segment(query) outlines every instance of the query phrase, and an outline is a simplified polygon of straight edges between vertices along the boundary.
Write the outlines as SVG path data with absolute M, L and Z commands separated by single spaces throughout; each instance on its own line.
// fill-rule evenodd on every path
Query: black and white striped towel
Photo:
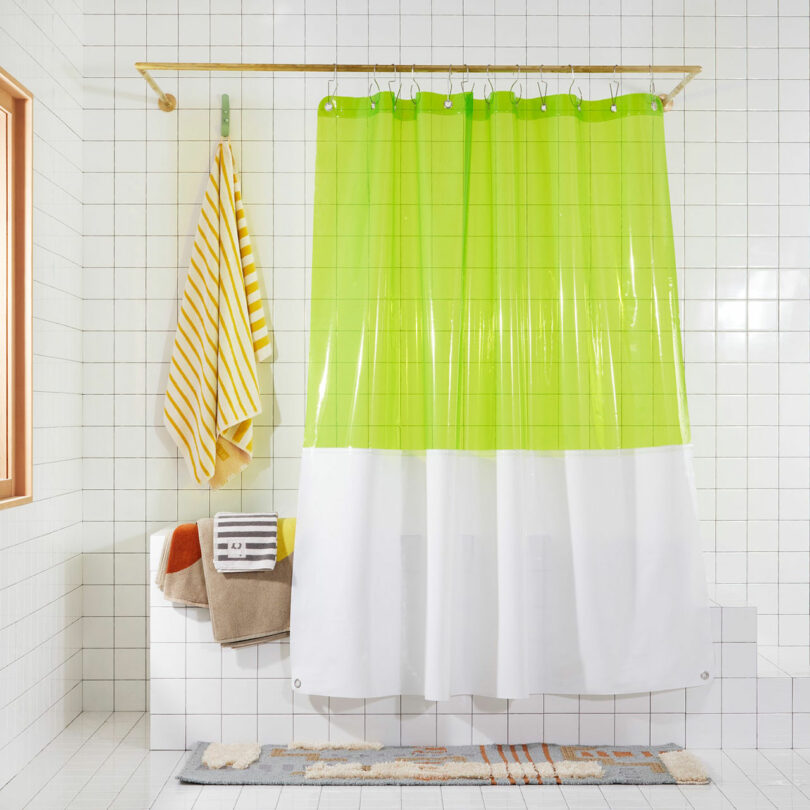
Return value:
M 214 565 L 217 571 L 225 573 L 270 570 L 274 569 L 277 556 L 277 513 L 241 513 L 219 512 L 214 517 Z

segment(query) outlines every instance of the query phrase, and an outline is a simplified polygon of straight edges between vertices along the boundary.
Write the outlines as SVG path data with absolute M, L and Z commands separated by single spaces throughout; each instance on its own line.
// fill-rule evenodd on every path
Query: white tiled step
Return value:
M 794 677 L 757 655 L 757 609 L 743 605 L 711 608 L 717 678 L 704 686 L 659 693 L 617 696 L 579 696 L 537 695 L 526 700 L 506 701 L 461 696 L 435 704 L 411 697 L 359 700 L 313 698 L 292 692 L 286 641 L 238 650 L 225 649 L 213 641 L 208 610 L 170 606 L 153 585 L 150 602 L 151 698 L 151 748 L 181 750 L 202 739 L 231 741 L 245 739 L 282 743 L 294 739 L 376 739 L 388 744 L 463 744 L 541 739 L 562 743 L 631 745 L 673 742 L 693 748 L 771 748 L 810 747 L 810 677 Z M 158 533 L 152 537 L 151 572 L 158 564 L 163 538 Z

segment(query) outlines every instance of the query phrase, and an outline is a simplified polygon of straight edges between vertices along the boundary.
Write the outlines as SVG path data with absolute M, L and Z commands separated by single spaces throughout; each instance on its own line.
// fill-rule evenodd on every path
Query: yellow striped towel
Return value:
M 261 410 L 256 363 L 271 355 L 271 346 L 230 142 L 219 145 L 208 181 L 197 228 L 178 322 L 163 410 L 165 424 L 186 461 L 191 474 L 200 485 L 208 481 L 214 489 L 223 486 L 229 478 L 246 467 L 252 457 L 253 419 Z

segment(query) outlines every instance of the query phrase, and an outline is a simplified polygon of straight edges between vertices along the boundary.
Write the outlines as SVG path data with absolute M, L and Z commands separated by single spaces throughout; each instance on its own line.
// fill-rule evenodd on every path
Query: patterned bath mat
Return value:
M 709 781 L 698 758 L 672 744 L 657 746 L 586 746 L 533 743 L 509 745 L 384 747 L 373 743 L 355 744 L 352 748 L 328 743 L 284 746 L 264 745 L 247 760 L 256 759 L 245 767 L 208 767 L 203 760 L 217 766 L 229 761 L 244 765 L 244 744 L 229 752 L 227 745 L 214 744 L 204 758 L 209 743 L 201 742 L 195 747 L 178 779 L 182 782 L 202 784 L 251 785 L 507 785 L 703 784 Z

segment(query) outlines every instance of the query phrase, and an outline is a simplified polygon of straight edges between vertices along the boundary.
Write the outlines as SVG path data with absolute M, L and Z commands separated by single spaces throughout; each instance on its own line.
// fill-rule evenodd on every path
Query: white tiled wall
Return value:
M 159 112 L 154 96 L 131 67 L 134 60 L 438 62 L 699 63 L 705 70 L 666 116 L 672 196 L 681 278 L 688 380 L 707 568 L 720 603 L 748 601 L 759 608 L 760 643 L 807 646 L 810 594 L 810 280 L 810 195 L 810 25 L 806 0 L 497 0 L 142 0 L 86 0 L 85 351 L 85 706 L 142 709 L 146 696 L 146 536 L 151 529 L 225 508 L 271 508 L 293 514 L 304 411 L 306 300 L 316 103 L 326 90 L 325 75 L 159 74 L 161 84 L 180 99 L 177 113 Z M 177 304 L 205 176 L 219 126 L 219 101 L 222 92 L 231 94 L 231 134 L 242 172 L 243 189 L 277 344 L 277 361 L 261 368 L 265 410 L 256 434 L 257 459 L 235 485 L 217 494 L 192 488 L 158 417 Z M 340 77 L 339 93 L 365 93 L 368 77 Z M 581 80 L 584 95 L 606 96 L 606 82 Z M 648 88 L 648 77 L 624 80 L 624 91 Z M 657 91 L 669 89 L 677 78 L 657 78 Z M 550 85 L 567 91 L 567 77 Z
M 0 66 L 20 81 L 35 95 L 34 112 L 34 503 L 0 512 L 0 774 L 1 786 L 81 711 L 82 455 L 82 305 L 82 84 L 81 3 L 67 0 L 52 5 L 42 0 L 0 0 Z

